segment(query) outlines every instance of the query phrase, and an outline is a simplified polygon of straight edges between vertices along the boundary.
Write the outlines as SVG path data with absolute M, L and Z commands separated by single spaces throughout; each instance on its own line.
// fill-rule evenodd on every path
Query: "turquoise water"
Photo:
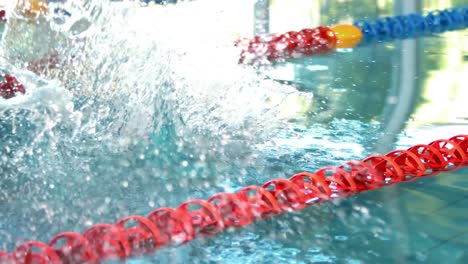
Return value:
M 97 222 L 112 222 L 131 214 L 146 214 L 158 207 L 178 205 L 191 198 L 206 198 L 217 192 L 233 191 L 250 184 L 259 184 L 276 177 L 286 177 L 303 170 L 310 171 L 370 155 L 467 132 L 467 113 L 463 105 L 462 73 L 466 66 L 466 32 L 454 32 L 415 41 L 399 42 L 363 47 L 326 56 L 292 61 L 262 70 L 236 65 L 235 53 L 228 44 L 238 27 L 238 19 L 229 20 L 243 12 L 244 5 L 236 1 L 201 1 L 156 9 L 135 8 L 125 12 L 85 1 L 66 7 L 74 14 L 83 15 L 72 21 L 53 21 L 55 27 L 64 30 L 69 41 L 54 49 L 67 60 L 58 69 L 42 69 L 34 73 L 26 71 L 23 62 L 27 57 L 13 58 L 8 46 L 2 46 L 2 64 L 29 86 L 30 94 L 10 101 L 0 101 L 0 249 L 11 250 L 22 242 L 33 239 L 47 241 L 54 235 L 66 230 L 82 231 Z M 468 170 L 456 172 L 363 194 L 262 221 L 248 227 L 207 238 L 201 238 L 181 247 L 162 250 L 154 255 L 128 261 L 137 263 L 467 263 L 468 219 Z M 360 8 L 366 1 L 320 3 L 322 14 L 317 24 L 329 24 L 350 19 L 391 14 L 401 6 L 388 1 L 386 5 L 364 10 Z M 69 33 L 71 28 L 80 28 L 79 33 Z M 84 17 L 92 22 L 87 28 Z M 449 7 L 435 5 L 424 8 Z

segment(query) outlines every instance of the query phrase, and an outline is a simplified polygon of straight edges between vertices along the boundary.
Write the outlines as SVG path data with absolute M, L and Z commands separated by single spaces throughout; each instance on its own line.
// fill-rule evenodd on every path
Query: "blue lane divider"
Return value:
M 440 11 L 429 12 L 426 16 L 418 13 L 406 15 L 402 15 L 393 17 L 378 18 L 354 21 L 354 25 L 360 28 L 363 33 L 363 39 L 362 44 L 365 44 L 375 42 L 390 41 L 396 39 L 402 39 L 424 35 L 429 35 L 435 33 L 439 33 L 447 31 L 463 29 L 468 27 L 468 6 L 462 6 Z

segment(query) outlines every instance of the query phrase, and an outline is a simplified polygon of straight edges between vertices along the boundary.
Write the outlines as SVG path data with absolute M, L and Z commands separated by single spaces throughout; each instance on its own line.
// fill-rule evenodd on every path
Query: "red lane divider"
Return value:
M 235 193 L 219 193 L 206 200 L 190 200 L 175 208 L 161 208 L 153 211 L 147 217 L 139 216 L 129 216 L 114 224 L 96 224 L 82 234 L 67 232 L 55 236 L 47 245 L 41 242 L 33 241 L 22 244 L 10 253 L 0 252 L 0 263 L 14 264 L 33 263 L 99 263 L 105 259 L 124 258 L 152 253 L 164 246 L 176 246 L 186 243 L 200 235 L 214 235 L 228 228 L 244 226 L 258 220 L 318 204 L 331 199 L 350 196 L 358 193 L 434 175 L 441 172 L 455 170 L 463 166 L 468 166 L 468 135 L 459 135 L 446 140 L 437 140 L 427 145 L 417 145 L 405 150 L 396 150 L 384 155 L 373 155 L 361 161 L 349 161 L 337 167 L 325 167 L 313 173 L 305 172 L 297 174 L 288 179 L 273 179 L 261 186 L 248 186 Z
M 24 94 L 26 92 L 23 85 L 13 76 L 5 73 L 1 73 L 0 76 L 0 97 L 2 97 L 5 99 L 9 99 L 13 97 L 17 94 L 20 93 Z
M 0 23 L 5 23 L 7 21 L 6 18 L 6 11 L 2 9 L 1 11 L 0 9 Z
M 273 34 L 262 37 L 256 36 L 251 39 L 245 38 L 236 42 L 236 46 L 241 49 L 241 53 L 239 63 L 250 64 L 260 64 L 268 62 L 276 61 L 280 59 L 297 58 L 314 55 L 328 53 L 334 50 L 337 42 L 337 38 L 335 34 L 330 28 L 321 26 L 313 29 L 304 29 L 300 31 L 291 31 L 284 34 Z

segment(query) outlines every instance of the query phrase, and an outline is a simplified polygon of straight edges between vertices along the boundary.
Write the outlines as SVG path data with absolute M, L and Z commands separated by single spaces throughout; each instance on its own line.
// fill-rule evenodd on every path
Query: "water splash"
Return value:
M 179 203 L 191 196 L 203 197 L 208 187 L 225 188 L 225 181 L 245 172 L 243 167 L 255 157 L 252 150 L 296 113 L 280 114 L 292 98 L 310 98 L 310 96 L 263 78 L 256 70 L 238 65 L 238 54 L 232 43 L 238 29 L 235 20 L 226 18 L 241 15 L 243 11 L 235 1 L 196 1 L 175 6 L 142 8 L 130 1 L 112 4 L 107 1 L 83 1 L 56 4 L 69 12 L 71 17 L 58 17 L 52 13 L 35 24 L 15 14 L 9 17 L 1 52 L 4 65 L 27 86 L 28 94 L 0 103 L 1 150 L 2 190 L 0 207 L 7 220 L 2 229 L 11 230 L 15 238 L 5 238 L 10 245 L 27 238 L 47 240 L 51 234 L 70 229 L 80 230 L 97 221 L 110 221 L 130 213 L 146 213 L 150 207 Z M 53 59 L 42 60 L 50 55 Z M 15 46 L 18 41 L 24 45 Z

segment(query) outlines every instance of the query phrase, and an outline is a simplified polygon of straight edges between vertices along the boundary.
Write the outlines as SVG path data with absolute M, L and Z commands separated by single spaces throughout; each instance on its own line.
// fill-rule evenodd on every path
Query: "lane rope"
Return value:
M 424 36 L 456 30 L 461 30 L 468 27 L 468 6 L 461 6 L 450 9 L 433 11 L 425 15 L 418 13 L 389 17 L 358 20 L 352 24 L 340 24 L 329 27 L 325 27 L 321 26 L 313 29 L 304 29 L 300 31 L 292 31 L 281 34 L 271 34 L 264 36 L 256 36 L 250 39 L 246 38 L 239 40 L 234 44 L 240 48 L 240 57 L 239 62 L 246 64 L 266 64 L 277 61 L 281 61 L 288 59 L 329 53 L 339 48 L 351 48 L 360 45 L 365 45 L 380 42 Z
M 114 224 L 96 224 L 81 234 L 73 232 L 65 232 L 53 237 L 48 244 L 36 241 L 31 241 L 20 245 L 12 253 L 0 252 L 0 263 L 15 264 L 44 263 L 97 263 L 109 259 L 121 259 L 153 253 L 161 247 L 182 245 L 201 235 L 214 235 L 230 228 L 238 228 L 266 218 L 302 209 L 334 199 L 343 198 L 360 193 L 390 186 L 399 183 L 436 175 L 442 172 L 449 172 L 468 166 L 468 135 L 460 135 L 447 139 L 436 140 L 426 145 L 422 144 L 413 146 L 405 150 L 396 150 L 383 155 L 373 155 L 361 161 L 348 161 L 337 167 L 324 167 L 313 173 L 307 172 L 299 173 L 288 179 L 273 179 L 262 185 L 245 187 L 234 193 L 218 193 L 206 200 L 196 199 L 186 201 L 176 208 L 163 207 L 152 211 L 147 217 L 135 215 L 126 217 Z

